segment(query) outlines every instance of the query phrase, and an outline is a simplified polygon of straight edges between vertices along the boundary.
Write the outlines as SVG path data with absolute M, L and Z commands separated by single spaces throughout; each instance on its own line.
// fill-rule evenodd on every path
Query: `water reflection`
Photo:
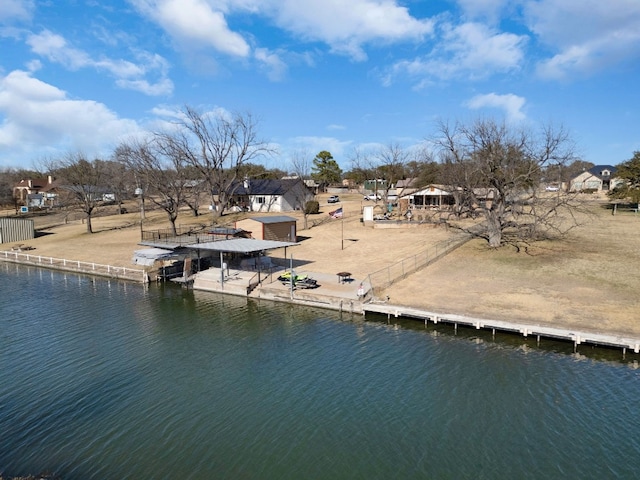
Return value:
M 638 359 L 622 359 L 619 351 L 566 344 L 447 325 L 361 316 L 156 285 L 144 288 L 131 284 L 6 266 L 0 268 L 0 385 L 0 470 L 9 475 L 51 470 L 68 480 L 114 478 L 407 478 L 611 478 L 633 478 L 640 467 L 640 442 L 636 439 L 635 404 L 640 391 L 637 373 Z M 29 298 L 29 315 L 15 298 Z M 623 450 L 619 438 L 626 438 Z

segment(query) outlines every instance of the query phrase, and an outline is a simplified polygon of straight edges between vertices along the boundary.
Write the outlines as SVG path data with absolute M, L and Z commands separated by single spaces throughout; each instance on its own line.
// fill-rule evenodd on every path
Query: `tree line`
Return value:
M 123 142 L 115 148 L 111 158 L 90 160 L 77 152 L 44 163 L 47 173 L 64 180 L 67 200 L 79 206 L 87 218 L 87 231 L 92 232 L 91 215 L 103 199 L 95 193 L 107 186 L 118 202 L 131 197 L 131 191 L 143 192 L 143 198 L 165 211 L 173 230 L 181 207 L 186 206 L 197 216 L 204 198 L 211 207 L 214 218 L 222 215 L 229 206 L 236 186 L 245 178 L 280 178 L 292 172 L 302 178 L 312 178 L 322 187 L 344 182 L 357 186 L 368 180 L 385 179 L 386 189 L 403 179 L 413 178 L 415 188 L 437 183 L 453 194 L 456 204 L 443 220 L 455 226 L 460 218 L 481 218 L 484 222 L 467 231 L 485 239 L 490 247 L 526 242 L 552 236 L 574 226 L 573 215 L 578 205 L 567 190 L 548 195 L 540 187 L 545 184 L 561 185 L 594 165 L 577 158 L 573 141 L 564 127 L 544 126 L 537 130 L 512 127 L 494 120 L 480 119 L 469 124 L 440 122 L 434 135 L 419 148 L 404 149 L 398 142 L 371 149 L 354 149 L 349 156 L 350 170 L 343 172 L 329 151 L 323 150 L 313 158 L 305 151 L 292 152 L 289 170 L 268 169 L 260 164 L 261 160 L 276 153 L 272 145 L 258 135 L 257 122 L 251 114 L 213 112 L 201 113 L 188 106 L 182 110 L 178 120 L 161 130 Z M 640 163 L 640 155 L 636 151 L 630 165 L 622 164 L 617 175 L 626 175 L 625 190 L 617 189 L 615 195 L 635 198 L 640 188 L 633 167 Z M 0 201 L 7 203 L 11 185 L 17 183 L 18 174 L 25 176 L 40 173 L 5 169 L 0 175 Z

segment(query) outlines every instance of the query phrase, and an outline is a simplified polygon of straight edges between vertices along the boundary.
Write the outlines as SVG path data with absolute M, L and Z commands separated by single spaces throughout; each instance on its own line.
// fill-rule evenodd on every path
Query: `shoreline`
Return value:
M 640 289 L 640 247 L 640 216 L 618 212 L 615 216 L 603 201 L 595 199 L 584 200 L 591 212 L 571 234 L 559 240 L 537 243 L 520 253 L 507 247 L 496 250 L 489 249 L 479 240 L 471 240 L 423 269 L 424 254 L 451 240 L 456 232 L 434 224 L 414 225 L 410 228 L 376 228 L 362 225 L 360 200 L 347 200 L 343 204 L 344 216 L 339 220 L 327 220 L 326 212 L 309 218 L 308 226 L 302 230 L 303 220 L 300 212 L 289 213 L 298 221 L 298 244 L 287 252 L 287 259 L 275 250 L 271 255 L 277 265 L 294 264 L 297 271 L 311 275 L 326 275 L 328 279 L 321 282 L 334 292 L 337 299 L 334 305 L 317 305 L 339 311 L 355 311 L 350 302 L 358 299 L 356 292 L 359 283 L 371 280 L 373 287 L 384 285 L 377 276 L 370 278 L 371 272 L 381 272 L 382 277 L 399 279 L 389 286 L 375 290 L 376 298 L 396 307 L 421 311 L 424 315 L 457 316 L 484 321 L 488 319 L 544 328 L 552 328 L 626 338 L 640 338 L 640 316 L 637 293 Z M 141 241 L 139 213 L 95 217 L 93 222 L 95 233 L 89 234 L 81 221 L 51 226 L 53 218 L 41 218 L 37 237 L 29 242 L 29 255 L 48 257 L 133 270 L 132 258 Z M 166 228 L 166 219 L 160 211 L 148 211 L 144 222 L 145 228 Z M 338 292 L 337 272 L 352 272 L 351 292 Z M 182 226 L 199 225 L 210 219 L 182 214 Z M 288 292 L 276 292 L 280 299 L 291 303 Z M 11 251 L 13 244 L 4 244 L 5 250 Z M 87 274 L 98 274 L 91 266 Z M 225 222 L 233 225 L 233 217 Z
M 337 311 L 341 314 L 360 315 L 365 319 L 367 313 L 387 316 L 388 321 L 391 317 L 424 322 L 425 326 L 430 322 L 434 325 L 443 323 L 453 325 L 456 331 L 458 325 L 479 330 L 492 330 L 494 335 L 498 332 L 526 338 L 536 336 L 538 345 L 543 338 L 573 343 L 575 352 L 579 345 L 586 344 L 596 347 L 621 349 L 623 357 L 628 353 L 640 354 L 640 337 L 565 328 L 561 326 L 553 327 L 516 320 L 508 321 L 474 317 L 452 313 L 434 312 L 403 305 L 390 304 L 385 302 L 374 302 L 371 298 L 367 301 L 348 299 L 343 295 L 337 296 L 329 294 L 314 294 L 288 298 L 284 295 L 273 294 L 261 295 L 262 291 L 258 288 L 250 294 L 243 295 L 233 291 L 206 289 L 198 289 L 197 291 L 223 294 L 243 297 L 260 301 L 268 301 Z M 65 268 L 58 265 L 40 264 L 11 259 L 4 255 L 0 261 L 50 270 L 145 284 L 149 281 L 137 281 L 131 278 L 103 272 Z M 115 273 L 123 267 L 111 267 Z M 71 264 L 78 263 L 73 260 L 65 260 Z

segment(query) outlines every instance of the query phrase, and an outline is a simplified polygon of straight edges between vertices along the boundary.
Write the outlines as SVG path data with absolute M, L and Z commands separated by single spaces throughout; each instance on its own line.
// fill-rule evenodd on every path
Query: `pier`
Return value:
M 479 319 L 461 315 L 437 313 L 403 306 L 372 302 L 363 304 L 362 309 L 363 317 L 368 313 L 375 313 L 397 318 L 401 317 L 421 320 L 427 325 L 429 321 L 435 324 L 444 323 L 453 325 L 455 330 L 459 325 L 477 329 L 491 330 L 495 335 L 496 331 L 519 334 L 525 337 L 535 337 L 539 343 L 541 338 L 547 338 L 572 342 L 575 350 L 580 344 L 589 344 L 595 346 L 621 348 L 625 355 L 628 349 L 636 353 L 640 353 L 640 338 L 635 338 L 618 335 L 583 331 L 526 323 L 486 319 Z

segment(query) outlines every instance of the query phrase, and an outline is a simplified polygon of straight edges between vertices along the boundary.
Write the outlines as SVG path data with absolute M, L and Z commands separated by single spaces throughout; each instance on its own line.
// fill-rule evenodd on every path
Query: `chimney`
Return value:
M 243 184 L 245 191 L 249 190 L 250 184 L 250 182 L 249 177 L 245 177 L 243 183 Z

